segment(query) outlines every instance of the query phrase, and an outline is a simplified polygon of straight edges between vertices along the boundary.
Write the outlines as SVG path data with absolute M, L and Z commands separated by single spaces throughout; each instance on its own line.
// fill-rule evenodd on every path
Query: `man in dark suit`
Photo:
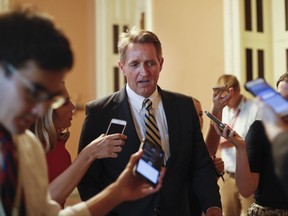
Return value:
M 161 138 L 161 145 L 165 153 L 167 171 L 161 191 L 156 194 L 137 201 L 127 202 L 112 210 L 109 215 L 126 216 L 151 216 L 155 215 L 174 216 L 191 216 L 189 204 L 188 187 L 191 186 L 200 203 L 202 210 L 209 216 L 217 216 L 222 215 L 219 189 L 216 180 L 216 174 L 213 168 L 213 163 L 206 148 L 200 128 L 198 116 L 194 106 L 192 98 L 181 94 L 162 90 L 157 84 L 163 61 L 161 43 L 154 33 L 133 28 L 129 32 L 121 33 L 118 46 L 120 57 L 118 64 L 127 80 L 127 84 L 120 91 L 101 99 L 88 103 L 86 109 L 86 118 L 84 122 L 80 139 L 79 152 L 83 149 L 85 145 L 106 131 L 108 124 L 112 118 L 127 120 L 127 126 L 124 133 L 128 136 L 126 142 L 117 158 L 95 160 L 78 186 L 81 199 L 85 200 L 99 192 L 107 185 L 114 181 L 124 168 L 132 154 L 138 150 L 140 142 L 146 136 L 145 121 L 145 108 L 142 103 L 147 97 L 151 100 Z

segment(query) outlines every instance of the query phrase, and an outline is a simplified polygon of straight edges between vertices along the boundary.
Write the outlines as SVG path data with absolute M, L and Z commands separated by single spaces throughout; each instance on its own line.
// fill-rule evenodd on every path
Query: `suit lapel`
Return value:
M 114 116 L 120 119 L 123 119 L 127 121 L 127 125 L 125 130 L 124 133 L 125 134 L 128 136 L 128 142 L 134 142 L 129 144 L 133 145 L 137 148 L 133 148 L 134 153 L 136 149 L 136 151 L 137 151 L 140 145 L 140 140 L 137 134 L 130 108 L 129 102 L 128 101 L 128 97 L 126 91 L 126 86 L 124 86 L 119 92 L 119 94 L 115 97 L 113 101 L 115 105 L 113 110 L 114 114 Z
M 167 166 L 168 166 L 170 161 L 174 159 L 177 154 L 177 153 L 179 146 L 177 146 L 177 140 L 180 140 L 179 125 L 179 117 L 178 106 L 173 99 L 171 94 L 165 91 L 161 90 L 160 86 L 159 88 L 158 86 L 158 90 L 161 96 L 162 101 L 166 118 L 167 122 L 169 137 L 170 157 L 167 162 Z

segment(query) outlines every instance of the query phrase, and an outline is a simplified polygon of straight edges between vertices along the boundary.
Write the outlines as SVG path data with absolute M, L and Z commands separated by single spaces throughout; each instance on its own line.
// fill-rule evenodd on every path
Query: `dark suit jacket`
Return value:
M 154 207 L 160 208 L 161 215 L 170 216 L 186 216 L 190 215 L 188 193 L 188 186 L 193 187 L 193 192 L 199 201 L 202 208 L 205 212 L 209 207 L 216 206 L 221 208 L 221 204 L 218 185 L 217 185 L 215 172 L 213 168 L 213 163 L 206 148 L 200 128 L 198 116 L 191 97 L 162 90 L 158 87 L 159 93 L 161 96 L 168 126 L 170 151 L 171 155 L 166 164 L 167 170 L 161 191 L 158 193 L 137 201 L 123 203 L 111 212 L 110 215 L 133 216 L 150 216 L 154 215 Z M 91 166 L 79 184 L 78 189 L 82 200 L 86 200 L 102 190 L 109 184 L 115 180 L 125 167 L 129 160 L 131 154 L 135 153 L 139 149 L 140 141 L 134 125 L 125 87 L 118 92 L 104 98 L 90 102 L 86 107 L 86 118 L 84 122 L 80 138 L 79 151 L 101 134 L 105 132 L 112 118 L 117 118 L 127 120 L 127 125 L 124 133 L 128 138 L 122 151 L 115 160 L 111 158 L 96 160 Z

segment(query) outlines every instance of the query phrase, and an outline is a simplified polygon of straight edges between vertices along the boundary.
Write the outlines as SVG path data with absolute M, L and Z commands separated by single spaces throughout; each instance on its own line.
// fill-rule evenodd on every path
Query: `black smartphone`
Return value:
M 210 112 L 206 111 L 203 112 L 206 114 L 207 118 L 208 117 L 215 123 L 217 124 L 221 131 L 223 131 L 225 127 L 225 124 L 223 123 L 217 118 L 212 114 Z
M 223 131 L 225 127 L 225 124 L 220 121 L 219 119 L 209 112 L 208 111 L 204 111 L 207 117 L 208 117 L 218 126 L 221 131 Z M 229 135 L 230 131 L 228 128 L 228 133 Z
M 123 133 L 127 124 L 128 123 L 124 120 L 117 119 L 113 118 L 110 122 L 106 132 L 107 136 L 109 134 L 119 133 Z
M 142 141 L 140 147 L 142 150 L 143 148 L 143 153 L 141 157 L 136 164 L 133 171 L 135 175 L 138 175 L 145 179 L 146 181 L 154 187 L 157 185 L 162 165 L 163 165 L 164 157 L 164 153 L 160 145 L 152 143 L 152 142 L 146 139 Z
M 288 101 L 280 94 L 273 88 L 262 78 L 259 78 L 254 80 L 250 81 L 245 84 L 245 89 L 251 93 L 253 94 L 251 95 L 257 96 L 266 104 L 272 108 L 280 117 L 287 117 L 288 115 Z

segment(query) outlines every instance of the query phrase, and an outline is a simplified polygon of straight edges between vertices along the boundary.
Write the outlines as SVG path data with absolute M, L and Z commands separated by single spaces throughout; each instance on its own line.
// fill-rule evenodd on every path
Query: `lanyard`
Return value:
M 238 109 L 234 119 L 232 123 L 230 123 L 230 117 L 229 120 L 229 125 L 233 130 L 234 128 L 234 126 L 240 114 L 241 110 L 242 109 Z

